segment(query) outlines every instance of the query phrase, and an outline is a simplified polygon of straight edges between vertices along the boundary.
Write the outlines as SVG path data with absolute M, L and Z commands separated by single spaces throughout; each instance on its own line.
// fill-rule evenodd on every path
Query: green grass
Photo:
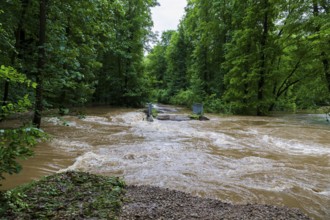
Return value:
M 200 120 L 201 115 L 197 114 L 192 114 L 188 116 L 191 118 L 189 119 L 196 120 Z
M 157 110 L 153 108 L 151 113 L 152 113 L 153 118 L 157 118 L 158 115 L 158 111 Z
M 39 181 L 28 184 L 3 193 L 0 206 L 5 207 L 2 211 L 2 217 L 0 211 L 0 219 L 92 219 L 116 219 L 120 211 L 123 199 L 125 183 L 120 178 L 100 176 L 81 172 L 67 172 L 49 176 L 44 178 Z

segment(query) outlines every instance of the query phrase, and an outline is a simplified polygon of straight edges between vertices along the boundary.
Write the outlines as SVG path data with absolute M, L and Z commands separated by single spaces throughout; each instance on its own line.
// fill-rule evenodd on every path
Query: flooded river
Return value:
M 86 118 L 82 119 L 72 116 L 66 116 L 60 119 L 55 117 L 43 118 L 43 129 L 52 135 L 51 141 L 37 146 L 35 157 L 23 162 L 24 169 L 19 175 L 11 176 L 4 182 L 4 188 L 10 188 L 51 173 L 67 170 L 78 170 L 105 175 L 114 175 L 123 177 L 128 184 L 150 185 L 179 190 L 203 197 L 217 198 L 223 201 L 239 204 L 253 203 L 279 205 L 298 208 L 311 217 L 318 219 L 330 219 L 330 126 L 322 115 L 279 115 L 271 117 L 252 117 L 207 115 L 211 121 L 162 121 L 146 122 L 144 113 L 138 110 L 103 108 L 86 109 Z

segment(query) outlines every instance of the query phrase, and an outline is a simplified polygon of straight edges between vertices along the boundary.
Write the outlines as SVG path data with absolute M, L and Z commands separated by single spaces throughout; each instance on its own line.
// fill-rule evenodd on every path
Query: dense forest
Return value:
M 1 90 L 2 107 L 13 105 L 18 109 L 18 105 L 30 104 L 35 107 L 34 123 L 40 126 L 40 116 L 43 109 L 86 105 L 92 103 L 138 106 L 148 100 L 149 80 L 143 70 L 144 49 L 152 37 L 151 30 L 152 24 L 150 8 L 157 4 L 155 0 L 139 0 L 135 1 L 125 0 L 118 1 L 96 0 L 83 1 L 79 0 L 61 1 L 39 0 L 11 0 L 0 2 L 0 40 Z M 4 111 L 1 117 L 5 117 Z
M 146 70 L 149 76 L 153 78 L 154 95 L 159 102 L 190 105 L 194 102 L 202 102 L 208 111 L 240 114 L 263 115 L 267 114 L 271 111 L 294 111 L 298 109 L 315 108 L 324 105 L 329 105 L 330 75 L 330 0 L 287 0 L 283 1 L 261 0 L 238 1 L 234 0 L 189 0 L 185 15 L 182 19 L 176 31 L 168 31 L 162 34 L 161 40 L 153 49 L 145 60 Z

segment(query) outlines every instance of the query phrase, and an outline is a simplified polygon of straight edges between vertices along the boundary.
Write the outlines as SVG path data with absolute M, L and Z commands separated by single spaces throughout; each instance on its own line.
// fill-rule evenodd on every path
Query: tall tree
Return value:
M 46 60 L 45 48 L 46 38 L 46 22 L 47 16 L 46 18 L 47 8 L 47 0 L 40 0 L 39 11 L 39 30 L 38 51 L 38 57 L 37 70 L 36 81 L 37 85 L 36 92 L 36 98 L 35 109 L 34 113 L 33 124 L 40 128 L 41 122 L 41 116 L 43 108 L 43 91 L 44 75 Z

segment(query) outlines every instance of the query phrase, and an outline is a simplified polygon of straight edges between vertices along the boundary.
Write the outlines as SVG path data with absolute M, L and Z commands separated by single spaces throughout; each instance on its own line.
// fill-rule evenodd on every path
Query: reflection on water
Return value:
M 36 157 L 23 162 L 24 169 L 21 174 L 9 177 L 5 184 L 6 189 L 59 170 L 75 169 L 100 174 L 121 176 L 130 184 L 148 184 L 185 191 L 199 196 L 215 198 L 234 203 L 257 203 L 289 206 L 298 208 L 316 219 L 326 219 L 330 217 L 330 126 L 320 121 L 321 115 L 279 115 L 272 117 L 249 117 L 208 115 L 212 120 L 203 122 L 197 121 L 174 122 L 155 120 L 152 124 L 146 121 L 143 112 L 125 109 L 89 108 L 85 120 L 70 116 L 62 117 L 66 122 L 53 118 L 45 118 L 43 124 L 46 131 L 53 135 L 51 142 L 42 144 L 36 148 Z

